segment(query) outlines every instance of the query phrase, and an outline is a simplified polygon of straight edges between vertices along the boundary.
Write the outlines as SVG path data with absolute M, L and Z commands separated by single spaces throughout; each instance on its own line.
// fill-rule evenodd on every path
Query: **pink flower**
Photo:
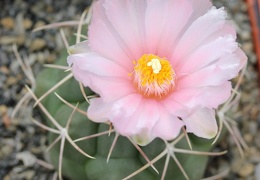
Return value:
M 94 6 L 92 19 L 88 34 L 89 40 L 76 45 L 71 48 L 75 53 L 68 57 L 68 61 L 72 66 L 72 71 L 76 79 L 96 92 L 100 97 L 91 99 L 88 115 L 90 119 L 96 122 L 111 122 L 118 133 L 124 136 L 131 136 L 139 145 L 145 145 L 157 137 L 167 140 L 175 139 L 180 132 L 181 128 L 185 126 L 187 131 L 203 138 L 213 138 L 216 134 L 218 129 L 215 117 L 215 109 L 229 98 L 231 93 L 231 84 L 229 80 L 238 75 L 238 73 L 245 64 L 247 59 L 236 42 L 236 32 L 230 21 L 226 21 L 227 15 L 223 8 L 217 9 L 213 7 L 209 0 L 98 0 Z

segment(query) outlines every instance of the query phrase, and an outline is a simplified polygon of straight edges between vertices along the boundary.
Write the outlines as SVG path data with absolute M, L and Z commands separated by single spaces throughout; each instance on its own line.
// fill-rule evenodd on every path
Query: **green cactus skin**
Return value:
M 120 136 L 112 153 L 109 162 L 106 162 L 107 156 L 115 135 L 113 132 L 110 136 L 106 135 L 76 143 L 87 153 L 97 159 L 91 159 L 84 156 L 77 151 L 66 141 L 64 150 L 63 159 L 62 172 L 64 176 L 74 180 L 79 180 L 83 179 L 90 180 L 119 180 L 127 176 L 143 166 L 147 163 L 128 139 Z M 105 124 L 98 124 L 91 121 L 85 116 L 77 112 L 74 115 L 69 131 L 71 138 L 74 139 L 101 132 L 108 130 L 109 126 Z M 176 153 L 176 156 L 182 165 L 190 179 L 198 180 L 202 178 L 207 164 L 208 157 L 206 156 L 183 154 Z M 54 91 L 67 101 L 73 104 L 79 103 L 79 108 L 86 111 L 89 106 L 82 95 L 77 81 L 73 78 Z M 73 109 L 64 104 L 52 93 L 42 101 L 43 104 L 50 113 L 63 127 L 65 125 L 73 110 Z M 37 87 L 35 94 L 39 97 L 53 86 L 68 74 L 61 70 L 46 68 L 37 76 Z M 132 178 L 135 180 L 156 180 L 161 178 L 165 162 L 166 157 L 164 157 L 154 164 L 160 173 L 159 175 L 150 167 Z M 152 143 L 142 148 L 150 160 L 151 160 L 163 151 L 165 147 L 164 141 L 156 138 Z M 193 150 L 202 151 L 210 151 L 212 141 L 199 138 L 193 135 L 189 135 L 192 144 Z M 174 179 L 181 180 L 185 178 L 172 158 L 171 157 L 165 179 L 170 180 Z M 58 167 L 60 145 L 59 141 L 51 150 L 49 154 L 52 162 L 57 169 Z M 67 52 L 64 50 L 56 64 L 62 65 L 66 65 Z M 184 137 L 175 147 L 185 149 L 189 149 L 188 145 Z M 49 143 L 54 141 L 57 135 L 49 133 Z M 94 94 L 90 89 L 86 88 L 86 95 Z M 52 127 L 54 126 L 46 119 L 47 124 Z

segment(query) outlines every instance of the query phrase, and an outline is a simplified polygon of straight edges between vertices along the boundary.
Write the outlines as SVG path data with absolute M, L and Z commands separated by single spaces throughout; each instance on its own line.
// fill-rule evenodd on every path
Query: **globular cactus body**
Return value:
M 147 162 L 129 140 L 125 137 L 119 136 L 108 163 L 107 158 L 110 148 L 115 137 L 115 132 L 108 136 L 108 134 L 76 143 L 84 151 L 96 159 L 91 159 L 82 155 L 66 141 L 63 155 L 62 172 L 64 176 L 74 180 L 78 179 L 101 180 L 120 180 L 137 170 L 146 164 Z M 77 112 L 73 115 L 71 124 L 68 132 L 71 138 L 75 139 L 109 130 L 109 125 L 105 124 L 98 124 L 91 121 L 86 116 Z M 174 153 L 190 179 L 201 179 L 204 173 L 208 158 L 207 156 L 185 154 Z M 81 92 L 77 81 L 72 78 L 54 91 L 67 101 L 75 106 L 78 103 L 78 108 L 86 112 L 88 105 Z M 73 110 L 65 104 L 52 93 L 42 100 L 42 103 L 60 125 L 65 126 Z M 57 83 L 69 73 L 60 70 L 48 68 L 40 72 L 37 79 L 37 88 L 35 93 L 39 97 Z M 159 171 L 159 175 L 150 167 L 133 177 L 134 180 L 145 180 L 160 179 L 165 165 L 166 155 L 153 165 Z M 155 139 L 151 144 L 141 148 L 150 160 L 151 160 L 161 153 L 165 148 L 165 143 L 159 139 Z M 208 151 L 213 147 L 211 145 L 212 141 L 206 140 L 190 135 L 189 136 L 193 150 Z M 185 179 L 183 174 L 172 158 L 170 158 L 165 179 Z M 50 150 L 50 157 L 53 164 L 58 168 L 59 155 L 60 151 L 60 143 L 58 143 Z M 61 54 L 60 59 L 55 63 L 61 65 L 66 65 L 66 60 L 67 52 L 64 50 Z M 189 149 L 186 139 L 184 138 L 174 146 L 183 149 Z M 57 134 L 49 133 L 49 143 L 51 143 L 57 138 Z M 85 90 L 87 95 L 91 95 L 95 94 L 91 90 L 86 88 Z M 47 119 L 48 126 L 54 127 Z

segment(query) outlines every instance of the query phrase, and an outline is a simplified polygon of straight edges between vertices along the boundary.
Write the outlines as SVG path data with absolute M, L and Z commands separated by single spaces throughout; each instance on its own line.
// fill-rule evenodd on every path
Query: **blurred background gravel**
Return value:
M 60 1 L 44 0 L 39 1 L 33 0 L 0 0 L 0 5 L 1 9 L 0 14 L 0 179 L 8 180 L 31 179 L 39 180 L 52 179 L 55 172 L 51 165 L 45 163 L 46 159 L 44 152 L 47 145 L 46 132 L 34 125 L 29 117 L 33 114 L 35 118 L 40 119 L 36 109 L 34 112 L 30 106 L 21 107 L 22 113 L 17 117 L 12 119 L 11 114 L 16 104 L 26 92 L 24 85 L 29 83 L 21 69 L 14 55 L 12 45 L 16 43 L 20 54 L 23 58 L 27 58 L 35 76 L 45 63 L 53 63 L 58 56 L 63 45 L 59 30 L 45 30 L 33 33 L 32 29 L 51 23 L 70 20 L 79 20 L 81 14 L 84 10 L 90 4 L 91 0 L 64 0 Z M 224 138 L 216 148 L 218 150 L 228 150 L 228 154 L 220 157 L 215 157 L 210 160 L 205 176 L 209 176 L 217 174 L 227 169 L 231 169 L 225 179 L 233 179 L 260 180 L 260 114 L 259 89 L 257 75 L 257 60 L 254 50 L 254 46 L 252 42 L 251 30 L 246 3 L 242 0 L 213 0 L 213 4 L 218 7 L 224 6 L 229 13 L 229 17 L 233 20 L 238 32 L 238 40 L 249 59 L 246 75 L 240 88 L 241 96 L 241 101 L 237 111 L 234 116 L 239 125 L 239 129 L 249 148 L 245 155 L 244 159 L 241 158 L 233 140 L 230 136 Z M 70 35 L 75 32 L 75 28 L 64 28 L 65 34 Z

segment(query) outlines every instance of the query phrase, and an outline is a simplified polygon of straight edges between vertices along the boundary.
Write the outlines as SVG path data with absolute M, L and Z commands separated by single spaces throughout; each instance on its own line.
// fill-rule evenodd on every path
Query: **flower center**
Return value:
M 149 98 L 153 98 L 159 100 L 164 98 L 174 89 L 176 81 L 176 76 L 169 61 L 165 59 L 152 54 L 145 54 L 136 62 L 138 63 L 134 62 L 135 65 L 134 70 L 134 83 L 137 88 L 138 91 L 145 97 Z

